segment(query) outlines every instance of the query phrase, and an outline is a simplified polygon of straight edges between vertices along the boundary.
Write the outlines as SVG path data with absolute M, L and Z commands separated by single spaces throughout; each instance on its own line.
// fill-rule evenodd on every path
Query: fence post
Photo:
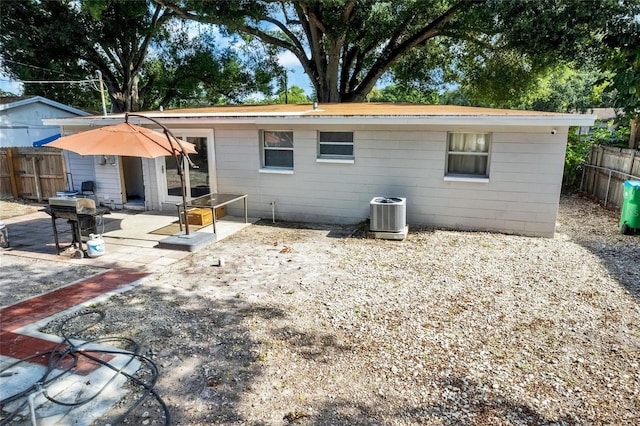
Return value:
M 609 173 L 606 191 L 604 204 L 605 208 L 607 206 L 609 193 L 611 180 L 612 172 L 611 168 L 610 170 L 609 168 Z
M 33 170 L 34 176 L 34 180 L 36 192 L 36 194 L 38 202 L 42 202 L 42 194 L 40 178 L 38 170 L 37 157 L 33 155 L 32 160 Z
M 599 168 L 601 164 L 601 155 L 600 157 L 601 150 L 599 146 L 596 146 L 596 162 L 595 164 L 596 168 L 594 168 L 594 175 L 592 185 L 593 185 L 592 190 L 592 196 L 597 196 L 597 186 L 599 179 Z
M 18 188 L 18 177 L 16 176 L 16 172 L 14 162 L 14 152 L 15 148 L 7 148 L 7 160 L 10 183 L 12 195 L 14 199 L 17 199 L 19 195 Z

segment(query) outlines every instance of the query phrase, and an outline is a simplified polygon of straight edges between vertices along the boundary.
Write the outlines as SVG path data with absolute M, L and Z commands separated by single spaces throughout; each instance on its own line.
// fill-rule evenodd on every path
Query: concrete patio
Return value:
M 187 257 L 190 251 L 162 248 L 158 247 L 160 241 L 167 239 L 171 236 L 152 233 L 177 221 L 176 215 L 169 212 L 136 212 L 117 210 L 103 216 L 104 226 L 98 220 L 97 229 L 105 242 L 105 254 L 99 257 L 76 259 L 72 257 L 74 249 L 70 248 L 57 254 L 51 218 L 47 213 L 42 211 L 3 220 L 8 229 L 11 247 L 2 250 L 3 254 L 70 262 L 108 268 L 130 269 L 149 272 L 156 272 L 180 259 Z M 249 223 L 245 223 L 243 218 L 226 216 L 216 222 L 216 233 L 214 237 L 212 224 L 189 232 L 206 241 L 219 241 L 257 221 L 250 218 Z M 56 221 L 61 247 L 68 247 L 71 242 L 70 226 L 61 218 Z M 207 238 L 211 234 L 213 238 Z

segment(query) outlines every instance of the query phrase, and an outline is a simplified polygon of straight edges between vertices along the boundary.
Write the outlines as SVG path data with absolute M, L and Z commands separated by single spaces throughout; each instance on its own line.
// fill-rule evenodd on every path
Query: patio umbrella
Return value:
M 63 149 L 75 152 L 81 155 L 109 155 L 153 158 L 171 155 L 179 155 L 183 152 L 187 154 L 196 154 L 195 145 L 184 141 L 174 142 L 166 135 L 147 128 L 132 124 L 126 121 L 118 124 L 99 128 L 66 136 L 44 145 L 45 146 Z
M 178 139 L 163 125 L 154 119 L 138 114 L 125 114 L 125 122 L 65 136 L 43 146 L 58 148 L 71 151 L 83 155 L 108 155 L 153 158 L 172 155 L 176 160 L 181 181 L 183 204 L 185 215 L 187 210 L 186 191 L 184 176 L 184 160 L 186 159 L 191 166 L 196 167 L 189 158 L 187 154 L 196 154 L 195 145 Z M 145 118 L 155 123 L 163 129 L 163 133 L 129 123 L 127 119 L 131 116 Z M 185 233 L 189 235 L 188 221 L 185 220 Z

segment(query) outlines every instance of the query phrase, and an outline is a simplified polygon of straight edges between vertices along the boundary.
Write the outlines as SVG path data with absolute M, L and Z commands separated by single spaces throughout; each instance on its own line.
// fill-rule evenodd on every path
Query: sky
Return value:
M 0 90 L 20 95 L 22 91 L 22 85 L 18 82 L 12 80 L 5 74 L 0 71 Z
M 288 77 L 288 86 L 290 87 L 295 85 L 303 89 L 307 96 L 311 97 L 313 93 L 313 87 L 309 78 L 303 69 L 298 59 L 293 53 L 287 51 L 278 55 L 279 64 L 284 68 L 288 70 L 287 79 Z

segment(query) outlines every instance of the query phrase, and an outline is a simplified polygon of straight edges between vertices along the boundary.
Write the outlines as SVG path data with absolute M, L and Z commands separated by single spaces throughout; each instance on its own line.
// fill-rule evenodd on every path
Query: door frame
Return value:
M 185 140 L 188 137 L 201 137 L 207 139 L 207 159 L 209 167 L 209 184 L 212 193 L 217 192 L 217 183 L 216 162 L 214 136 L 214 129 L 172 129 L 171 131 L 177 138 Z M 157 162 L 158 178 L 161 202 L 166 203 L 178 203 L 182 201 L 182 196 L 172 196 L 168 195 L 165 166 L 165 157 L 160 157 L 156 159 Z M 189 188 L 189 169 L 188 164 L 185 164 L 185 183 L 188 190 Z M 187 200 L 191 199 L 190 191 L 188 191 Z

